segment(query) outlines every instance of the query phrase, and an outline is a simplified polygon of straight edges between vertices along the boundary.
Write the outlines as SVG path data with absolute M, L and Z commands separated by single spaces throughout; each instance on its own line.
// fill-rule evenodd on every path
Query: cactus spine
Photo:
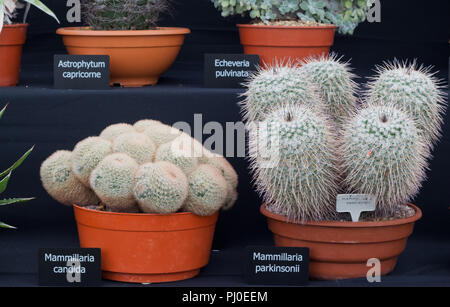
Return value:
M 148 137 L 142 133 L 132 132 L 130 133 L 125 133 L 118 136 L 115 139 L 112 147 L 114 152 L 125 153 L 135 160 L 139 164 L 143 164 L 148 162 L 152 162 L 156 151 L 156 146 L 154 142 Z
M 417 127 L 421 135 L 423 135 L 430 149 L 431 149 L 439 138 L 441 133 L 441 127 L 446 106 L 445 105 L 444 94 L 441 90 L 440 82 L 434 77 L 429 68 L 419 66 L 414 62 L 411 64 L 396 62 L 386 63 L 382 66 L 377 66 L 377 75 L 369 82 L 365 100 L 365 105 L 386 106 L 393 106 L 410 114 L 416 122 Z
M 315 57 L 304 60 L 299 70 L 306 75 L 310 77 L 312 81 L 318 86 L 323 100 L 334 121 L 341 125 L 350 118 L 355 115 L 357 108 L 357 99 L 356 97 L 357 85 L 352 79 L 356 77 L 350 71 L 349 64 L 343 62 L 335 55 L 328 55 L 330 56 Z
M 243 95 L 244 100 L 240 103 L 243 115 L 245 121 L 262 121 L 275 108 L 284 105 L 288 100 L 299 105 L 309 105 L 315 108 L 323 109 L 323 103 L 320 98 L 317 86 L 309 81 L 308 76 L 304 74 L 295 66 L 281 64 L 258 70 L 248 81 L 245 85 L 247 89 Z
M 394 215 L 397 207 L 404 204 L 417 194 L 424 176 L 426 161 L 426 148 L 422 138 L 419 134 L 413 120 L 405 113 L 392 107 L 375 106 L 364 109 L 346 125 L 343 134 L 343 142 L 341 146 L 343 161 L 343 169 L 346 177 L 344 182 L 350 192 L 376 195 L 378 203 L 377 211 L 384 216 Z
M 122 134 L 136 132 L 136 131 L 132 125 L 124 123 L 117 123 L 119 124 L 114 124 L 107 127 L 101 132 L 100 137 L 101 137 L 112 142 L 113 142 L 115 138 Z
M 251 167 L 258 192 L 262 195 L 270 210 L 286 216 L 290 219 L 299 221 L 329 219 L 334 217 L 334 204 L 338 190 L 338 176 L 335 141 L 326 117 L 317 113 L 307 106 L 287 106 L 274 110 L 264 122 L 250 132 L 249 141 L 249 154 L 251 162 Z

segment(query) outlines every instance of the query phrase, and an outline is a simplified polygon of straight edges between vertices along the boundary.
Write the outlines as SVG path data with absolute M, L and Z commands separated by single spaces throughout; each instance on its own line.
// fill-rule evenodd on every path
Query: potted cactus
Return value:
M 73 203 L 81 247 L 101 247 L 103 278 L 128 282 L 166 282 L 191 278 L 198 274 L 201 267 L 207 265 L 219 210 L 231 208 L 237 199 L 237 174 L 226 159 L 207 150 L 198 142 L 179 130 L 154 120 L 141 120 L 133 125 L 122 123 L 106 127 L 99 136 L 89 137 L 76 144 L 73 151 L 62 150 L 54 153 L 42 163 L 40 174 L 44 188 L 56 201 L 69 206 Z
M 421 216 L 421 209 L 409 203 L 418 192 L 424 179 L 432 148 L 439 138 L 445 104 L 439 83 L 426 68 L 397 62 L 379 67 L 377 75 L 370 81 L 363 97 L 356 97 L 357 88 L 348 64 L 333 56 L 305 59 L 300 65 L 270 67 L 259 71 L 248 82 L 242 107 L 249 129 L 249 154 L 256 187 L 264 199 L 260 212 L 267 217 L 269 229 L 273 232 L 276 245 L 310 247 L 310 277 L 317 279 L 340 279 L 366 276 L 368 258 L 378 258 L 381 263 L 381 274 L 387 274 L 394 269 L 399 254 L 403 251 L 414 224 Z M 376 199 L 376 211 L 362 213 L 358 221 L 353 221 L 348 213 L 338 213 L 336 206 L 337 194 L 372 194 Z
M 27 15 L 31 5 L 33 5 L 54 18 L 59 22 L 57 18 L 51 10 L 38 0 L 25 0 L 21 1 L 17 0 L 0 0 L 0 86 L 14 86 L 18 84 L 22 51 L 22 47 L 25 42 L 27 26 L 26 21 Z M 25 2 L 26 4 L 25 12 L 22 23 L 12 23 L 17 16 L 18 10 L 25 7 Z
M 243 16 L 247 15 L 254 20 L 251 24 L 238 24 L 241 43 L 244 48 L 244 53 L 260 55 L 262 65 L 270 65 L 276 62 L 299 59 L 314 55 L 327 55 L 333 43 L 336 27 L 341 34 L 352 34 L 359 23 L 365 20 L 368 8 L 367 0 L 331 0 L 327 1 L 311 0 L 270 1 L 262 0 L 211 0 L 216 8 L 221 10 L 223 17 L 239 14 Z
M 7 169 L 1 172 L 0 173 L 0 195 L 6 190 L 8 184 L 11 177 L 12 172 L 16 169 L 22 164 L 32 151 L 34 147 L 32 147 L 19 159 L 12 165 Z M 11 198 L 7 199 L 0 199 L 0 206 L 10 205 L 13 204 L 26 202 L 31 200 L 34 198 Z M 5 228 L 14 229 L 15 227 L 0 221 L 0 228 Z M 5 106 L 0 112 L 0 120 L 4 114 L 6 110 L 7 106 Z
M 167 0 L 130 0 L 126 1 L 104 0 L 84 0 L 81 5 L 83 18 L 88 27 L 69 27 L 57 29 L 57 34 L 61 35 L 69 54 L 88 55 L 110 55 L 111 77 L 110 81 L 111 85 L 118 84 L 125 87 L 140 87 L 146 85 L 154 85 L 158 82 L 159 78 L 174 62 L 183 44 L 185 35 L 190 33 L 189 28 L 159 27 L 157 25 L 161 14 L 167 11 L 169 7 Z

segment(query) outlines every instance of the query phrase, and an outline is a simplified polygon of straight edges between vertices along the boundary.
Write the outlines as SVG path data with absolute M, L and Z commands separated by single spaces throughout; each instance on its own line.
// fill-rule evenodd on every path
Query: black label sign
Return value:
M 256 71 L 259 64 L 259 55 L 233 54 L 205 54 L 204 61 L 204 83 L 205 87 L 228 88 L 239 88 L 244 81 L 249 77 L 252 72 Z
M 247 262 L 246 279 L 249 284 L 282 285 L 302 285 L 308 283 L 309 253 L 309 249 L 301 247 L 285 247 L 251 246 L 247 248 Z
M 54 87 L 64 89 L 108 89 L 110 80 L 110 61 L 109 56 L 105 55 L 54 55 Z
M 101 279 L 101 254 L 100 249 L 94 248 L 41 248 L 38 253 L 39 275 L 39 285 L 44 286 L 93 286 L 98 285 Z

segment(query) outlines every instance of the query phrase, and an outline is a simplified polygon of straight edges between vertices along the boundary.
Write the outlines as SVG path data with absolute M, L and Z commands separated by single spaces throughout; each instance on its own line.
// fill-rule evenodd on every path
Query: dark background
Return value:
M 24 49 L 20 86 L 13 88 L 0 88 L 0 105 L 10 102 L 9 109 L 0 123 L 0 169 L 6 168 L 31 146 L 36 143 L 36 149 L 22 167 L 15 172 L 8 188 L 2 197 L 35 196 L 36 200 L 29 203 L 0 208 L 0 220 L 18 226 L 18 230 L 0 231 L 0 274 L 12 274 L 14 281 L 19 273 L 28 274 L 37 272 L 36 257 L 38 247 L 70 247 L 78 245 L 76 230 L 72 209 L 58 204 L 48 196 L 41 186 L 39 178 L 39 166 L 45 158 L 58 149 L 72 149 L 76 142 L 88 136 L 98 134 L 107 125 L 119 122 L 132 123 L 143 118 L 154 118 L 169 124 L 179 121 L 193 122 L 195 112 L 203 114 L 203 122 L 216 121 L 222 123 L 239 121 L 238 94 L 242 91 L 235 89 L 207 89 L 202 86 L 202 62 L 204 53 L 242 53 L 235 24 L 249 20 L 236 17 L 223 19 L 209 0 L 173 0 L 173 14 L 163 19 L 160 25 L 189 27 L 193 32 L 187 38 L 176 63 L 163 77 L 157 86 L 138 89 L 125 89 L 115 88 L 103 91 L 61 90 L 52 89 L 52 55 L 65 53 L 61 38 L 54 33 L 59 24 L 36 9 L 32 9 L 28 20 L 30 24 L 27 42 Z M 400 0 L 392 1 L 382 0 L 381 23 L 362 23 L 352 36 L 337 35 L 332 50 L 350 60 L 358 77 L 357 81 L 363 84 L 375 65 L 394 58 L 405 59 L 417 59 L 419 63 L 434 66 L 437 76 L 447 83 L 449 59 L 449 0 L 414 1 Z M 450 186 L 448 176 L 450 169 L 450 127 L 447 113 L 441 141 L 435 149 L 428 177 L 414 203 L 422 207 L 423 217 L 416 225 L 416 229 L 406 252 L 401 256 L 399 265 L 392 275 L 402 281 L 421 275 L 450 276 L 449 251 L 450 227 Z M 210 267 L 204 270 L 204 275 L 237 275 L 241 247 L 256 244 L 273 244 L 264 219 L 259 213 L 260 200 L 253 190 L 247 168 L 248 162 L 243 158 L 229 158 L 240 177 L 239 191 L 240 197 L 232 211 L 221 213 L 216 231 L 214 249 L 221 250 L 230 261 L 225 260 L 214 253 Z M 65 22 L 66 0 L 46 0 L 46 4 L 55 11 L 65 27 L 71 25 Z M 21 286 L 20 277 L 15 282 Z

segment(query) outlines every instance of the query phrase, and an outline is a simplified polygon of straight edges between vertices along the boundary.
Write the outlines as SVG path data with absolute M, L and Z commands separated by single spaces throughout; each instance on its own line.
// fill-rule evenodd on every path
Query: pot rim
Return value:
M 177 27 L 159 27 L 155 30 L 92 30 L 88 27 L 62 27 L 57 29 L 56 33 L 60 35 L 73 36 L 108 36 L 112 37 L 119 36 L 153 36 L 176 35 L 182 35 L 191 33 L 191 30 L 189 28 Z
M 4 23 L 3 28 L 7 27 L 5 28 L 16 28 L 23 27 L 27 27 L 30 25 L 27 23 L 14 23 L 12 24 L 5 24 Z
M 158 217 L 165 216 L 163 217 L 180 216 L 195 215 L 194 213 L 190 212 L 181 212 L 166 214 L 145 213 L 131 213 L 113 212 L 103 211 L 85 208 L 80 206 L 76 204 L 72 204 L 77 210 L 104 215 L 121 216 L 153 216 Z M 217 212 L 215 212 L 215 213 L 210 216 L 214 216 Z
M 407 205 L 415 210 L 416 213 L 413 216 L 406 218 L 384 221 L 364 221 L 360 222 L 340 221 L 310 221 L 303 223 L 288 220 L 288 218 L 284 216 L 276 214 L 271 212 L 266 209 L 266 204 L 262 204 L 260 208 L 261 213 L 268 218 L 287 223 L 309 226 L 329 227 L 348 228 L 376 227 L 382 227 L 400 225 L 405 224 L 412 223 L 418 220 L 422 217 L 422 212 L 420 208 L 415 205 L 408 203 Z
M 274 29 L 287 29 L 287 30 L 291 29 L 298 30 L 302 29 L 321 30 L 336 29 L 337 27 L 336 25 L 328 24 L 330 25 L 316 26 L 292 26 L 272 25 L 265 25 L 245 24 L 237 24 L 237 27 L 242 28 L 253 28 Z

